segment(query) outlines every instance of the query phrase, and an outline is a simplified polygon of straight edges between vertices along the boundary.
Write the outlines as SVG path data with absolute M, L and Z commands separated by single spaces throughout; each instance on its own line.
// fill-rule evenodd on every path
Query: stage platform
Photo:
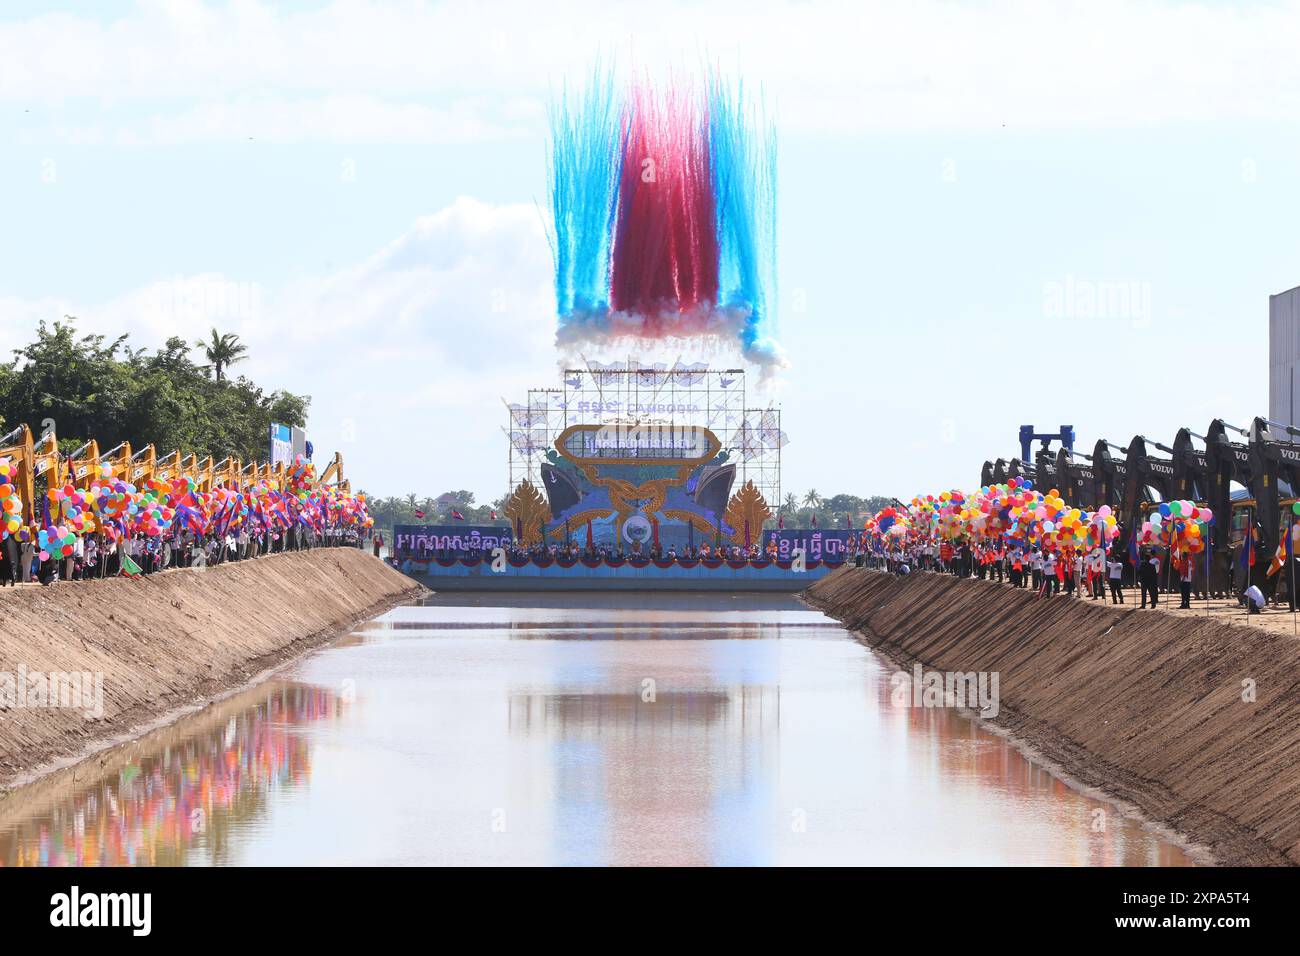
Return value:
M 810 561 L 801 572 L 790 563 L 776 561 L 756 563 L 729 561 L 659 562 L 626 560 L 615 562 L 553 559 L 542 564 L 529 560 L 523 562 L 507 561 L 495 572 L 491 561 L 471 559 L 452 559 L 448 561 L 404 562 L 397 568 L 434 591 L 639 591 L 796 592 L 804 589 L 842 564 Z

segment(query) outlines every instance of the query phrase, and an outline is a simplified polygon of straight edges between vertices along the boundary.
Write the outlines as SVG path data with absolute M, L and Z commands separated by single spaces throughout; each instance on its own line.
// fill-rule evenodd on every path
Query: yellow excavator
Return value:
M 0 457 L 9 458 L 16 468 L 17 473 L 14 480 L 23 504 L 23 519 L 25 524 L 31 524 L 35 521 L 34 500 L 34 484 L 37 477 L 46 476 L 53 485 L 64 484 L 63 461 L 58 451 L 56 434 L 52 428 L 46 431 L 39 440 L 35 440 L 28 426 L 24 424 L 0 438 Z
M 255 480 L 265 480 L 282 490 L 286 481 L 285 464 L 251 462 L 245 467 L 238 458 L 229 457 L 215 465 L 211 456 L 199 459 L 195 453 L 185 454 L 178 450 L 160 457 L 152 443 L 134 453 L 129 442 L 124 441 L 102 453 L 96 440 L 91 439 L 67 456 L 60 455 L 54 429 L 49 429 L 37 440 L 27 425 L 20 425 L 0 438 L 0 457 L 9 458 L 17 470 L 13 480 L 23 504 L 23 523 L 32 524 L 35 520 L 35 481 L 45 475 L 50 486 L 72 485 L 83 490 L 97 477 L 97 464 L 108 464 L 114 475 L 139 487 L 154 477 L 169 481 L 184 475 L 195 477 L 198 492 L 206 492 L 218 487 L 234 487 Z M 342 455 L 336 452 L 316 484 L 351 493 L 350 482 L 344 477 Z
M 332 460 L 320 477 L 319 484 L 328 486 L 333 481 L 334 487 L 346 493 L 350 493 L 350 482 L 343 475 L 343 460 L 340 452 L 336 452 Z
M 160 480 L 171 482 L 183 474 L 182 454 L 178 450 L 170 454 L 156 458 L 154 476 Z
M 75 488 L 85 489 L 96 476 L 96 467 L 100 461 L 100 455 L 97 441 L 92 439 L 70 454 L 68 461 L 68 479 Z

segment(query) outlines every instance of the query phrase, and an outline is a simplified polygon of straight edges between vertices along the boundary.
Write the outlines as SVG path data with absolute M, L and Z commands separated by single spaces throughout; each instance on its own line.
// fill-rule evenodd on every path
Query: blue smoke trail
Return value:
M 746 357 L 762 365 L 780 361 L 780 350 L 775 341 L 775 249 L 776 243 L 775 166 L 776 150 L 774 133 L 760 110 L 747 107 L 742 85 L 731 91 L 715 73 L 709 83 L 708 123 L 720 254 L 719 306 L 748 312 L 739 336 Z
M 551 155 L 548 165 L 552 218 L 550 238 L 554 257 L 556 302 L 561 325 L 584 314 L 601 313 L 608 309 L 610 259 L 619 174 L 621 170 L 622 104 L 615 92 L 614 73 L 596 64 L 586 88 L 572 97 L 566 89 L 551 108 Z

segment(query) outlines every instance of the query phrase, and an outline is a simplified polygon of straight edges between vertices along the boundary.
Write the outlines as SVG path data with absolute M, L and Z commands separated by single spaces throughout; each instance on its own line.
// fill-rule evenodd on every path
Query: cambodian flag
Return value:
M 1254 566 L 1255 562 L 1254 543 L 1254 533 L 1253 528 L 1248 527 L 1244 541 L 1240 559 L 1240 566 L 1244 569 Z
M 1292 529 L 1286 529 L 1283 534 L 1283 538 L 1278 547 L 1266 573 L 1270 577 L 1287 565 L 1293 559 Z
M 195 509 L 183 504 L 179 504 L 175 510 L 176 514 L 182 519 L 187 527 L 197 533 L 201 533 L 204 525 L 203 519 L 201 513 Z

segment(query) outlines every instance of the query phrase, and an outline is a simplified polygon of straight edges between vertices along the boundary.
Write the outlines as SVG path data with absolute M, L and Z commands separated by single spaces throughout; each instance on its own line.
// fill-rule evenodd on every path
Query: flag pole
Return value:
M 1292 552 L 1292 533 L 1294 526 L 1294 516 L 1291 526 L 1285 529 L 1286 538 L 1285 542 L 1284 553 L 1290 576 L 1288 585 L 1289 589 L 1288 594 L 1289 602 L 1292 606 L 1293 628 L 1293 638 L 1297 633 L 1296 606 L 1294 559 Z
M 1210 586 L 1211 556 L 1213 553 L 1213 517 L 1210 522 L 1207 522 L 1207 534 L 1209 541 L 1206 550 L 1206 580 L 1205 595 L 1207 618 L 1210 618 Z

